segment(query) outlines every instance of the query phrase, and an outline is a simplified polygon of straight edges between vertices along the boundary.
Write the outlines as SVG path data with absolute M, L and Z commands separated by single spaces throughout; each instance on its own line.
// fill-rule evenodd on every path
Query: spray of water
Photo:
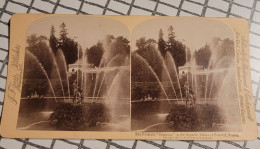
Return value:
M 187 91 L 189 95 L 189 91 L 190 87 L 189 86 L 190 86 L 189 81 L 189 67 L 186 75 L 187 77 L 187 81 L 188 85 L 187 83 L 188 87 L 186 88 L 188 88 Z M 188 50 L 189 49 L 185 48 L 186 62 L 187 65 L 188 63 Z
M 66 72 L 67 86 L 68 90 L 69 100 L 71 98 L 70 91 L 70 86 L 69 82 L 68 73 L 67 66 L 64 54 L 62 51 L 63 50 L 58 49 L 58 53 L 61 57 L 62 61 L 64 62 L 63 65 L 64 68 Z
M 76 76 L 77 80 L 76 78 L 77 82 L 77 86 L 78 88 L 78 84 L 79 80 L 78 82 L 79 78 L 79 45 L 77 48 L 77 58 L 78 56 L 77 65 L 77 78 Z
M 59 68 L 55 57 L 53 53 L 50 48 L 48 48 L 49 50 L 50 56 L 53 61 L 55 69 L 58 75 L 59 80 L 63 95 L 64 100 L 65 99 L 65 95 L 63 86 L 61 77 Z
M 225 66 L 227 68 L 222 68 L 220 68 L 224 66 L 223 65 L 225 65 L 226 62 L 230 60 L 229 59 L 228 57 L 224 57 L 218 61 L 215 65 L 216 66 L 212 67 L 212 70 L 216 70 L 215 71 L 213 74 L 210 88 L 209 97 L 209 98 L 212 97 L 212 93 L 213 87 L 216 83 L 217 80 L 218 82 L 218 83 L 223 81 L 224 80 L 219 78 L 219 76 L 217 79 L 217 76 L 222 75 L 224 76 L 225 74 L 222 73 L 225 71 L 227 70 L 225 69 L 228 69 L 229 66 Z
M 173 91 L 174 91 L 175 97 L 177 100 L 177 95 L 174 87 L 173 82 L 170 75 L 169 71 L 166 65 L 164 59 L 163 61 L 163 57 L 160 52 L 160 51 L 155 49 L 156 48 L 152 48 L 150 49 L 154 49 L 158 56 L 161 63 L 164 69 L 169 80 Z
M 159 78 L 152 68 L 149 64 L 143 57 L 136 53 L 133 53 L 132 56 L 135 56 L 141 63 L 142 61 L 142 65 L 143 63 L 145 67 L 149 69 L 148 70 L 152 73 L 150 74 L 154 74 L 153 75 L 159 84 L 159 85 L 163 92 L 169 104 L 171 105 L 171 104 L 164 88 Z
M 55 101 L 57 102 L 56 96 L 51 82 L 45 70 L 42 65 L 39 61 L 37 57 L 33 54 L 27 50 L 26 49 L 26 54 L 30 56 L 30 57 L 34 59 L 34 60 L 37 64 L 40 69 L 41 69 L 47 80 L 52 92 L 54 96 Z
M 96 97 L 96 100 L 100 95 L 99 96 L 102 87 L 107 74 L 105 71 L 104 73 L 100 84 Z M 115 60 L 116 61 L 119 57 L 120 59 L 121 54 L 119 54 L 115 55 L 107 64 L 106 67 L 112 67 L 112 66 Z M 93 98 L 95 97 L 94 95 Z M 95 90 L 94 91 L 95 93 Z
M 174 70 L 174 74 L 175 72 L 174 76 L 176 76 L 177 82 L 179 89 L 181 98 L 183 101 L 183 97 L 182 93 L 181 88 L 179 77 L 178 75 L 176 66 L 173 58 L 171 54 L 167 51 L 166 54 L 166 60 L 168 60 L 170 64 L 170 66 L 172 66 Z
M 92 101 L 93 102 L 95 95 L 98 81 L 99 80 L 101 75 L 101 71 L 99 71 L 96 76 L 94 88 L 92 98 L 93 96 Z M 98 67 L 99 70 L 104 64 L 104 60 L 105 61 L 104 57 L 102 56 L 100 63 Z
M 112 92 L 117 92 L 118 90 L 119 84 L 117 83 L 121 83 L 119 81 L 120 74 L 119 76 L 120 73 L 118 72 L 114 78 L 111 84 L 107 93 L 105 102 L 109 105 L 108 108 L 109 106 L 111 116 L 112 118 L 112 122 L 116 120 L 114 119 L 116 116 L 115 109 L 115 107 L 116 109 L 115 104 L 113 104 L 111 100 L 117 99 L 119 97 L 112 97 L 116 95 L 117 94 L 111 94 L 112 90 L 114 91 Z

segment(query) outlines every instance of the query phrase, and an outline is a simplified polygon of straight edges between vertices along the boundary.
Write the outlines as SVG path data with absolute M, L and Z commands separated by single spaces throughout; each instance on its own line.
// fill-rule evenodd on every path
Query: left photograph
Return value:
M 82 131 L 130 131 L 130 56 L 129 31 L 127 27 L 121 23 L 112 19 L 90 16 L 79 17 L 65 16 L 53 16 L 39 19 L 31 24 L 27 31 L 22 89 L 18 119 L 17 126 L 17 130 L 53 130 Z

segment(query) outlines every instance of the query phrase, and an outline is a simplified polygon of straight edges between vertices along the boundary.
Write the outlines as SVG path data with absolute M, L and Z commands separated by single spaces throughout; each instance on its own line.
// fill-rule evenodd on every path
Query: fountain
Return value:
M 166 53 L 165 60 L 165 62 L 169 71 L 169 74 L 173 74 L 171 75 L 172 79 L 171 80 L 175 82 L 177 82 L 178 87 L 180 95 L 180 97 L 183 101 L 183 96 L 181 91 L 181 87 L 179 79 L 178 74 L 174 60 L 172 56 L 168 50 Z M 176 97 L 177 99 L 177 96 Z
M 186 50 L 186 63 L 184 66 L 180 66 L 177 71 L 172 55 L 167 50 L 165 57 L 161 57 L 160 51 L 154 48 L 150 48 L 150 50 L 157 50 L 158 57 L 153 56 L 152 59 L 148 59 L 139 55 L 135 52 L 131 53 L 137 58 L 132 58 L 132 63 L 136 66 L 141 65 L 147 69 L 156 79 L 163 93 L 159 98 L 154 101 L 145 102 L 142 100 L 138 100 L 132 99 L 132 130 L 141 131 L 217 131 L 237 131 L 241 130 L 241 126 L 233 127 L 237 124 L 241 123 L 240 121 L 236 87 L 236 80 L 234 76 L 236 76 L 234 57 L 230 56 L 226 56 L 218 60 L 214 54 L 218 52 L 214 52 L 209 61 L 207 68 L 203 68 L 197 64 L 194 54 L 188 59 L 187 54 L 187 47 Z M 162 75 L 156 74 L 152 65 L 152 60 L 158 62 L 166 73 L 166 75 Z M 177 89 L 180 92 L 179 99 L 175 98 L 169 98 L 169 93 L 165 90 L 169 90 L 169 86 L 164 85 L 167 81 L 171 81 L 171 87 L 173 92 L 177 93 Z M 186 119 L 193 119 L 193 117 L 198 117 L 198 121 L 189 121 Z M 164 95 L 167 99 L 168 105 L 164 103 Z M 158 115 L 164 115 L 166 119 L 161 119 Z M 194 122 L 199 126 L 193 127 Z M 185 110 L 187 117 L 189 114 L 190 117 L 185 118 Z M 186 85 L 186 90 L 182 88 Z M 181 83 L 181 80 L 187 80 L 185 81 Z M 190 94 L 191 98 L 186 96 Z M 201 113 L 200 115 L 196 115 L 196 113 Z M 170 102 L 174 100 L 178 102 Z M 177 121 L 181 122 L 178 125 Z M 132 82 L 133 85 L 136 82 Z M 211 113 L 211 118 L 209 114 L 209 113 Z M 170 110 L 171 112 L 167 115 Z M 136 69 L 135 67 L 131 69 Z
M 44 78 L 48 80 L 47 81 L 52 92 L 54 98 L 57 103 L 57 101 L 56 96 L 51 82 L 45 70 L 42 65 L 37 58 L 37 57 L 30 52 L 28 51 L 26 51 L 26 56 L 28 56 L 28 60 L 30 58 L 32 62 L 32 63 L 36 63 L 36 64 L 40 69 L 46 78 Z
M 78 45 L 78 60 L 73 64 L 67 65 L 63 51 L 59 48 L 55 56 L 49 48 L 50 58 L 53 63 L 49 66 L 53 68 L 50 75 L 47 74 L 41 63 L 35 55 L 27 50 L 26 51 L 26 59 L 34 61 L 41 70 L 49 84 L 47 90 L 51 89 L 52 95 L 48 92 L 42 95 L 44 99 L 40 99 L 45 103 L 32 114 L 29 107 L 27 109 L 29 101 L 27 97 L 21 97 L 21 106 L 19 114 L 18 129 L 42 129 L 44 124 L 44 129 L 55 129 L 54 126 L 60 125 L 56 129 L 73 130 L 79 130 L 126 131 L 130 131 L 130 105 L 129 101 L 130 95 L 130 66 L 129 57 L 127 54 L 121 53 L 113 55 L 109 44 L 105 44 L 104 47 L 105 52 L 101 60 L 100 66 L 97 68 L 90 64 L 88 62 L 86 53 L 82 51 L 82 56 L 79 54 L 81 49 Z M 81 115 L 79 119 L 83 120 L 84 124 L 80 123 L 71 115 L 77 113 Z M 67 121 L 68 116 L 76 120 L 73 121 Z M 67 84 L 67 90 L 64 90 L 63 85 Z M 69 114 L 63 113 L 67 110 L 70 110 Z M 76 128 L 67 127 L 66 125 L 71 125 Z M 30 112 L 31 120 L 27 119 Z M 51 125 L 46 128 L 48 121 Z M 59 96 L 57 96 L 56 92 L 60 92 Z M 72 90 L 76 91 L 73 95 Z M 42 114 L 47 112 L 49 115 Z M 78 113 L 78 111 L 82 111 L 82 113 Z M 75 81 L 75 84 L 70 83 Z M 59 85 L 57 82 L 59 79 Z M 75 96 L 72 99 L 71 96 Z M 33 101 L 34 99 L 29 100 Z
M 31 113 L 34 121 L 28 120 L 28 123 L 18 122 L 17 127 L 21 129 L 41 129 L 41 127 L 37 128 L 37 126 L 50 122 L 55 124 L 65 119 L 64 124 L 61 123 L 62 130 L 71 130 L 65 124 L 69 126 L 71 122 L 78 130 L 111 131 L 128 131 L 132 130 L 145 131 L 206 131 L 213 125 L 222 127 L 214 128 L 210 130 L 229 130 L 237 131 L 242 129 L 234 126 L 234 124 L 240 123 L 240 117 L 236 115 L 239 112 L 237 99 L 234 56 L 226 56 L 217 60 L 214 52 L 206 69 L 198 65 L 193 53 L 189 59 L 186 47 L 186 64 L 183 66 L 176 67 L 175 60 L 170 52 L 167 50 L 164 57 L 154 45 L 148 47 L 150 53 L 147 55 L 132 50 L 131 55 L 121 52 L 116 53 L 108 42 L 103 45 L 104 51 L 98 67 L 89 64 L 86 53 L 78 46 L 77 62 L 67 65 L 63 52 L 59 48 L 55 56 L 49 48 L 52 72 L 48 75 L 41 62 L 34 54 L 26 49 L 26 60 L 36 65 L 35 69 L 39 69 L 43 80 L 47 82 L 47 88 L 39 102 L 42 105 L 36 111 L 24 111 L 30 102 L 35 100 L 25 97 L 21 97 L 20 122 L 24 115 L 28 118 L 26 114 Z M 138 99 L 131 99 L 131 107 L 129 102 L 130 96 L 130 89 L 133 97 L 133 87 L 137 87 L 136 94 Z M 194 121 L 190 121 L 194 117 L 200 117 L 201 120 L 196 121 L 201 129 L 191 127 Z M 73 114 L 80 115 L 77 120 L 69 121 L 65 117 L 72 117 Z M 182 123 L 176 125 L 176 119 L 181 122 L 190 122 L 182 130 Z M 132 76 L 142 76 L 136 80 Z M 70 114 L 66 114 L 66 108 L 70 110 Z M 209 118 L 210 114 L 214 115 L 216 118 Z M 60 113 L 63 119 L 57 119 Z M 143 94 L 143 97 L 138 98 L 138 94 Z M 31 71 L 25 69 L 25 74 Z M 132 114 L 130 118 L 130 106 Z M 48 129 L 54 129 L 51 125 Z M 78 54 L 82 51 L 83 55 Z M 173 127 L 177 125 L 181 127 Z
M 67 85 L 67 90 L 69 98 L 69 100 L 71 96 L 70 93 L 70 89 L 69 78 L 68 74 L 67 65 L 64 54 L 63 53 L 61 49 L 58 49 L 57 54 L 57 60 L 59 63 L 59 68 L 61 69 L 59 69 L 64 75 L 65 73 L 65 78 L 67 82 L 66 81 Z M 60 70 L 63 69 L 63 71 Z

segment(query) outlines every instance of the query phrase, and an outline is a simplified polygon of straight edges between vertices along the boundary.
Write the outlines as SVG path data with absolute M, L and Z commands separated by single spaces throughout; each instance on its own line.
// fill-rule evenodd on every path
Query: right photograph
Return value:
M 239 107 L 237 87 L 237 77 L 235 60 L 234 41 L 233 31 L 228 26 L 221 21 L 197 18 L 162 18 L 160 19 L 152 19 L 144 22 L 136 26 L 132 34 L 131 51 L 131 130 L 145 132 L 188 132 L 192 131 L 197 132 L 225 132 L 223 131 L 237 132 L 242 131 L 242 126 Z

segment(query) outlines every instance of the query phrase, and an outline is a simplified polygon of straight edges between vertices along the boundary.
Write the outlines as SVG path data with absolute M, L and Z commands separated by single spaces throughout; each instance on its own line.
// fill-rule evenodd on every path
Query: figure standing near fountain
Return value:
M 184 86 L 186 98 L 186 106 L 192 106 L 196 105 L 196 100 L 197 100 L 195 95 L 193 91 L 189 88 L 189 85 L 187 81 Z
M 74 93 L 73 91 L 74 95 L 73 100 L 73 104 L 76 104 L 76 100 L 78 92 L 77 80 L 75 80 L 73 84 L 73 89 Z
M 188 105 L 189 99 L 189 94 L 188 96 L 189 92 L 188 82 L 185 82 L 184 86 L 186 101 L 185 99 L 186 103 L 186 107 Z
M 78 87 L 77 82 L 77 80 L 75 80 L 73 84 L 73 89 L 74 93 L 73 102 L 74 105 L 82 104 L 83 102 L 83 100 L 84 98 L 82 89 Z
M 82 104 L 83 102 L 83 100 L 84 98 L 82 89 L 79 88 L 78 91 L 78 96 L 79 100 L 77 100 L 77 104 Z

